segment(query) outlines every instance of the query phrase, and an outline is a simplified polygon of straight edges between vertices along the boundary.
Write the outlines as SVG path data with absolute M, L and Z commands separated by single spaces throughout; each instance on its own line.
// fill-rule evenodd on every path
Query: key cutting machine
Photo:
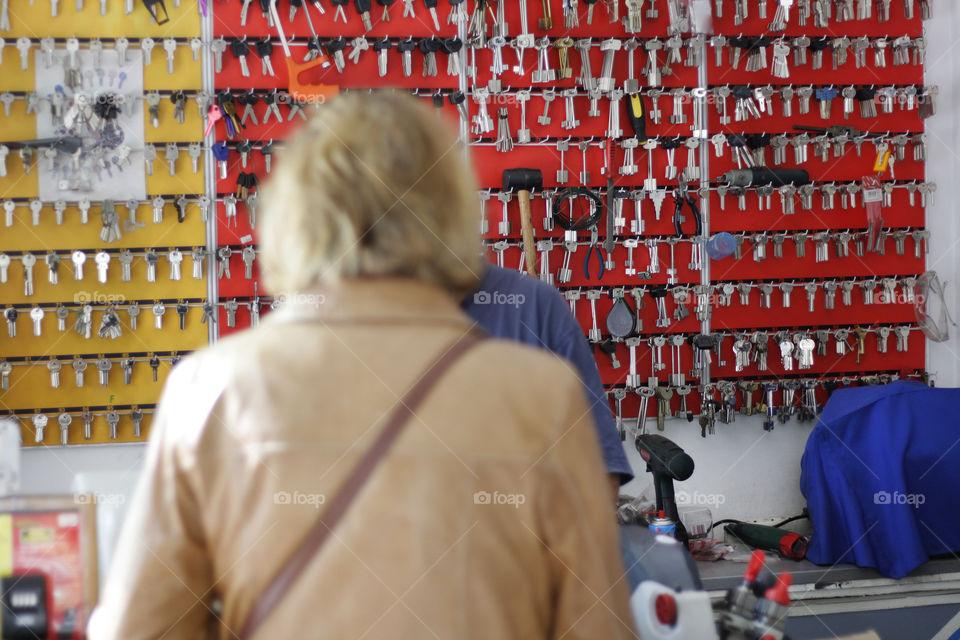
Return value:
M 673 521 L 677 528 L 677 537 L 661 536 L 642 524 L 627 524 L 622 527 L 622 545 L 627 572 L 631 585 L 636 585 L 631 595 L 630 602 L 638 631 L 647 640 L 783 640 L 790 602 L 788 590 L 792 580 L 788 573 L 778 578 L 764 568 L 764 553 L 756 550 L 748 563 L 742 583 L 729 591 L 724 601 L 713 607 L 707 592 L 703 589 L 696 563 L 686 547 L 687 535 L 677 513 L 673 482 L 687 480 L 695 470 L 693 460 L 675 442 L 656 434 L 638 434 L 634 443 L 654 477 L 657 509 L 663 518 Z

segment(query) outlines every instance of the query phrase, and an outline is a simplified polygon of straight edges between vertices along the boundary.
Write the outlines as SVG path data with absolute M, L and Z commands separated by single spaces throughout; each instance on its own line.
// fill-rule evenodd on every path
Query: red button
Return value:
M 655 609 L 658 620 L 661 624 L 668 626 L 674 626 L 677 621 L 677 605 L 673 596 L 669 594 L 661 594 L 656 598 L 655 605 Z

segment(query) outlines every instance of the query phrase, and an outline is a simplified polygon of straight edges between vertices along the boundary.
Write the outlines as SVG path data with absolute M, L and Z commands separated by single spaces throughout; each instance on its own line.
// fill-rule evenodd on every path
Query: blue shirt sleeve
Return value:
M 591 407 L 601 449 L 609 473 L 620 474 L 622 484 L 630 481 L 634 476 L 624 451 L 591 348 L 576 319 L 569 311 L 567 303 L 557 290 L 547 284 L 521 273 L 491 265 L 488 270 L 479 289 L 464 301 L 463 308 L 472 318 L 494 337 L 512 339 L 548 350 L 566 359 L 574 365 L 584 383 L 587 400 Z
M 604 458 L 609 472 L 621 475 L 621 485 L 633 479 L 633 473 L 626 456 L 613 414 L 611 412 L 607 398 L 591 348 L 575 319 L 568 313 L 573 331 L 568 333 L 566 338 L 552 342 L 552 350 L 568 359 L 576 368 L 584 384 L 588 402 L 592 411 Z

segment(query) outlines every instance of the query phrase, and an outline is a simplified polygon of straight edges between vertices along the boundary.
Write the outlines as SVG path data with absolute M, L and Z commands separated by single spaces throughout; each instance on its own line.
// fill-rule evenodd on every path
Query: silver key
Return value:
M 78 356 L 72 361 L 72 367 L 75 373 L 75 385 L 79 388 L 84 386 L 84 376 L 87 366 L 87 362 Z
M 36 263 L 36 257 L 31 253 L 26 253 L 21 257 L 21 261 L 24 272 L 24 296 L 32 296 L 34 293 L 34 288 L 33 269 Z
M 62 364 L 57 358 L 51 358 L 47 363 L 47 367 L 50 374 L 50 383 L 52 388 L 59 388 L 60 382 L 60 372 L 62 368 Z
M 252 273 L 253 264 L 256 258 L 256 251 L 252 245 L 248 245 L 242 249 L 241 256 L 242 262 L 244 263 L 245 279 L 253 279 L 253 271 Z
M 62 411 L 57 418 L 60 431 L 61 441 L 61 445 L 66 446 L 69 441 L 69 427 L 72 422 L 72 418 L 71 414 Z
M 112 368 L 112 361 L 102 356 L 96 360 L 95 365 L 98 371 L 99 381 L 100 385 L 105 387 L 109 385 L 109 372 Z
M 117 52 L 120 66 L 125 66 L 127 63 L 127 56 L 126 56 L 129 46 L 129 40 L 125 37 L 122 36 L 115 41 L 115 51 Z
M 16 46 L 20 54 L 21 68 L 22 71 L 27 71 L 29 67 L 29 61 L 30 57 L 29 53 L 32 46 L 32 41 L 28 38 L 24 36 L 17 39 Z
M 175 55 L 178 45 L 178 44 L 175 38 L 165 38 L 162 45 L 166 55 L 168 74 L 174 74 L 174 69 Z
M 144 259 L 147 265 L 147 271 L 146 278 L 147 282 L 157 282 L 157 277 L 156 266 L 159 259 L 159 254 L 152 248 L 147 250 L 144 256 Z
M 117 428 L 119 421 L 119 414 L 115 409 L 110 409 L 105 415 L 105 419 L 109 426 L 111 439 L 116 440 L 117 438 Z
M 167 143 L 165 147 L 165 158 L 168 164 L 168 170 L 171 177 L 176 176 L 176 164 L 180 154 L 180 147 L 175 143 Z
M 148 37 L 140 40 L 140 46 L 143 53 L 143 63 L 145 67 L 150 65 L 152 61 L 152 52 L 156 45 L 155 41 L 152 38 Z
M 83 269 L 83 265 L 87 258 L 86 253 L 80 250 L 76 250 L 71 255 L 71 260 L 74 266 L 74 276 L 77 281 L 83 280 L 84 274 Z
M 151 310 L 155 317 L 155 328 L 159 330 L 163 329 L 162 324 L 163 316 L 165 312 L 166 308 L 162 302 L 158 302 L 153 306 Z
M 42 336 L 42 323 L 44 316 L 44 310 L 38 306 L 32 308 L 29 314 L 33 324 L 33 336 Z
M 45 414 L 37 413 L 32 416 L 31 420 L 35 430 L 35 442 L 39 443 L 43 441 L 45 437 L 45 428 L 48 422 L 48 418 Z
M 137 329 L 137 320 L 141 310 L 139 305 L 135 302 L 128 305 L 127 311 L 129 318 L 130 329 L 134 331 Z
M 183 258 L 182 252 L 178 249 L 172 249 L 167 256 L 168 261 L 170 265 L 170 280 L 175 281 L 179 281 L 181 278 L 181 265 Z
M 107 283 L 109 264 L 112 257 L 106 251 L 100 250 L 95 256 L 94 261 L 96 265 L 98 276 L 98 282 L 103 283 Z
M 141 425 L 143 417 L 143 412 L 138 406 L 134 406 L 130 414 L 131 421 L 133 422 L 134 428 L 134 438 L 141 438 Z

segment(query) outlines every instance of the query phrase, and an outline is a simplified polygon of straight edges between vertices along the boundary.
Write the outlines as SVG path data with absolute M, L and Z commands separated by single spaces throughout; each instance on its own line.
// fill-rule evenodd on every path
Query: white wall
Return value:
M 665 434 L 686 449 L 696 461 L 695 475 L 681 487 L 689 493 L 720 494 L 726 501 L 713 511 L 715 516 L 754 519 L 775 518 L 799 513 L 805 503 L 799 492 L 800 457 L 811 426 L 792 421 L 768 433 L 762 430 L 760 418 L 739 416 L 733 425 L 717 425 L 716 435 L 701 439 L 699 425 L 669 420 Z M 942 280 L 954 282 L 960 278 L 960 215 L 953 206 L 960 198 L 960 96 L 957 79 L 960 38 L 960 7 L 950 0 L 934 0 L 935 19 L 924 24 L 929 38 L 927 82 L 940 85 L 937 116 L 927 122 L 929 145 L 928 178 L 938 184 L 937 194 L 927 216 L 932 235 L 928 267 L 939 272 Z M 72 488 L 75 473 L 115 471 L 117 491 L 125 491 L 142 462 L 143 445 L 111 445 L 24 449 L 22 464 L 22 492 L 27 493 L 69 492 Z M 954 327 L 948 343 L 928 345 L 928 369 L 935 374 L 938 386 L 960 386 L 960 332 Z M 627 451 L 639 479 L 624 488 L 630 493 L 638 493 L 652 483 L 635 451 Z M 952 284 L 947 296 L 955 318 L 960 319 L 960 299 Z
M 110 472 L 116 479 L 116 491 L 122 492 L 135 481 L 142 463 L 145 446 L 141 444 L 117 444 L 113 445 L 78 445 L 66 447 L 23 448 L 21 456 L 21 492 L 31 494 L 72 492 L 76 475 Z
M 698 422 L 688 423 L 684 420 L 667 420 L 665 431 L 657 432 L 653 418 L 648 421 L 647 433 L 662 433 L 683 448 L 695 461 L 695 472 L 688 481 L 676 484 L 677 492 L 683 490 L 701 505 L 707 503 L 715 520 L 725 518 L 752 520 L 778 519 L 800 513 L 806 503 L 799 491 L 800 459 L 813 423 L 800 424 L 794 420 L 784 425 L 778 423 L 773 431 L 764 432 L 761 425 L 762 418 L 755 416 L 737 416 L 736 422 L 729 425 L 716 423 L 716 434 L 702 438 Z M 632 496 L 644 492 L 653 497 L 652 476 L 645 471 L 645 464 L 632 446 L 627 446 L 627 454 L 637 478 L 623 488 L 622 492 Z
M 960 320 L 960 296 L 957 291 L 960 280 L 960 218 L 955 204 L 960 196 L 960 90 L 960 66 L 957 61 L 960 54 L 960 8 L 954 0 L 934 0 L 934 20 L 928 21 L 925 26 L 928 38 L 928 51 L 926 71 L 926 83 L 940 86 L 937 115 L 928 121 L 926 129 L 930 139 L 928 145 L 927 179 L 938 184 L 934 205 L 927 210 L 927 225 L 932 233 L 928 268 L 939 272 L 941 280 L 952 282 L 947 291 L 947 302 L 954 319 Z M 945 344 L 928 343 L 928 369 L 935 374 L 938 387 L 960 387 L 960 329 L 951 326 L 951 337 Z

